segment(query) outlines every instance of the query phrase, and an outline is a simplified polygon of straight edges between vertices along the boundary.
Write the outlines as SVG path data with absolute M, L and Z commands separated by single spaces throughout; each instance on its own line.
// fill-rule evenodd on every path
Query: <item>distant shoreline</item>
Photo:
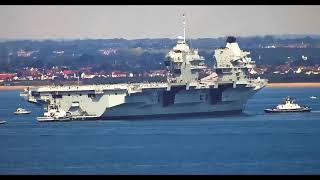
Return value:
M 35 87 L 33 86 L 0 86 L 0 90 L 24 90 L 26 88 L 31 87 Z
M 297 83 L 270 83 L 266 86 L 269 88 L 280 87 L 289 87 L 293 88 L 306 87 L 320 87 L 320 82 L 301 82 Z M 0 86 L 0 90 L 23 90 L 29 87 L 38 87 L 36 86 Z
M 270 83 L 266 86 L 271 88 L 276 87 L 290 87 L 294 88 L 305 87 L 320 87 L 320 82 L 300 82 L 296 83 Z

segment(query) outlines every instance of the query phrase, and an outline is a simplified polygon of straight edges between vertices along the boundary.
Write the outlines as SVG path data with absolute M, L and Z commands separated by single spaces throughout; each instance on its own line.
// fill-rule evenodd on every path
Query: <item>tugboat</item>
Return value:
M 67 112 L 61 109 L 56 105 L 52 104 L 51 103 L 48 107 L 47 112 L 44 113 L 44 116 L 41 117 L 37 117 L 37 121 L 41 122 L 52 121 L 67 121 L 71 120 L 71 113 L 69 112 Z
M 32 112 L 25 109 L 21 108 L 17 108 L 15 112 L 13 113 L 16 115 L 30 114 Z
M 296 103 L 295 104 L 295 99 L 288 97 L 286 97 L 282 103 L 273 108 L 268 108 L 263 110 L 267 113 L 282 112 L 310 112 L 311 110 L 311 108 L 307 106 L 301 106 Z

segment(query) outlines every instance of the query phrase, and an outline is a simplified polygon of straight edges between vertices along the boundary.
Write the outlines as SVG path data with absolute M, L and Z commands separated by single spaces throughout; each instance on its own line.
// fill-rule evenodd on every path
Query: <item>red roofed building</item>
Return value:
M 71 78 L 75 76 L 75 71 L 71 70 L 63 70 L 62 73 L 65 79 L 69 79 L 71 76 Z
M 167 71 L 165 70 L 153 70 L 152 72 L 151 70 L 149 76 L 152 77 L 160 76 L 165 77 L 167 73 Z
M 30 73 L 33 78 L 40 78 L 42 74 L 41 75 L 41 71 L 40 73 L 39 70 L 35 68 L 36 69 L 32 69 L 31 68 Z
M 127 77 L 127 73 L 119 71 L 113 71 L 111 76 L 114 77 Z
M 66 75 L 73 75 L 74 73 L 74 71 L 70 70 L 63 70 L 63 74 Z
M 9 73 L 0 73 L 0 80 L 8 80 L 13 79 L 14 76 L 15 78 L 16 74 L 16 73 L 13 74 Z

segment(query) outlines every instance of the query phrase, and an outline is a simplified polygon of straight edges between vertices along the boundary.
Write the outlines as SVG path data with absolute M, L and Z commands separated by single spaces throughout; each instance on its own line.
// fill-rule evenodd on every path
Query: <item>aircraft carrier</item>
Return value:
M 214 64 L 214 72 L 204 78 L 200 78 L 199 73 L 208 67 L 204 63 L 204 58 L 200 56 L 197 50 L 190 48 L 185 38 L 185 21 L 183 21 L 183 36 L 178 36 L 176 44 L 168 53 L 164 59 L 164 63 L 167 69 L 167 82 L 151 83 L 117 84 L 91 85 L 57 86 L 46 86 L 26 89 L 24 97 L 29 101 L 33 103 L 39 103 L 46 106 L 47 116 L 52 116 L 51 120 L 56 120 L 53 113 L 60 112 L 66 112 L 74 119 L 120 119 L 163 116 L 204 115 L 210 115 L 214 116 L 220 114 L 241 113 L 244 109 L 248 99 L 268 84 L 266 79 L 254 78 L 250 77 L 250 71 L 255 67 L 255 63 L 249 56 L 251 52 L 246 52 L 240 49 L 235 37 L 229 37 L 227 38 L 225 47 L 215 49 L 213 58 Z M 50 107 L 56 107 L 55 111 L 49 115 Z

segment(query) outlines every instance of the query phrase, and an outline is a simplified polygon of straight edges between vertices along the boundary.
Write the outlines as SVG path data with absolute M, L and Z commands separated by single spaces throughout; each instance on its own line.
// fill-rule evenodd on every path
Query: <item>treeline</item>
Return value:
M 176 39 L 139 39 L 135 40 L 117 39 L 74 40 L 58 41 L 49 40 L 39 41 L 33 41 L 29 40 L 0 42 L 0 72 L 16 72 L 25 67 L 50 68 L 53 66 L 67 66 L 73 69 L 90 66 L 95 71 L 109 71 L 116 70 L 138 72 L 164 68 L 163 62 L 166 54 L 176 43 Z M 319 38 L 313 37 L 303 37 L 287 39 L 276 38 L 272 36 L 268 36 L 258 37 L 238 37 L 237 40 L 241 48 L 251 52 L 252 59 L 259 65 L 271 65 L 276 66 L 292 60 L 295 64 L 309 65 L 320 64 Z M 211 67 L 214 61 L 213 57 L 214 49 L 225 46 L 226 36 L 219 38 L 204 38 L 188 40 L 190 47 L 199 49 L 200 55 L 205 57 L 207 66 Z M 280 44 L 301 43 L 310 44 L 311 48 L 259 48 L 262 46 L 273 44 Z M 29 57 L 20 57 L 15 53 L 21 49 L 27 51 L 36 51 Z M 112 48 L 117 51 L 108 55 L 104 55 L 98 50 Z M 302 55 L 309 57 L 307 61 L 301 61 Z M 64 51 L 64 54 L 54 54 L 53 51 Z
M 32 50 L 51 51 L 64 49 L 69 50 L 76 52 L 89 52 L 98 48 L 137 48 L 139 47 L 145 49 L 151 48 L 154 49 L 169 49 L 173 47 L 176 43 L 176 39 L 162 38 L 157 39 L 135 39 L 131 40 L 123 39 L 95 39 L 73 40 L 20 40 L 12 41 L 0 42 L 0 54 L 7 50 L 12 50 L 14 51 L 20 48 L 27 50 Z M 237 41 L 242 47 L 247 48 L 258 48 L 264 46 L 275 44 L 280 45 L 301 44 L 301 43 L 310 45 L 310 48 L 320 48 L 320 36 L 316 37 L 308 36 L 295 38 L 291 38 L 285 39 L 280 37 L 270 36 L 254 36 L 250 37 L 236 37 Z M 195 48 L 204 49 L 208 49 L 217 48 L 225 45 L 227 37 L 221 37 L 217 38 L 207 38 L 187 39 L 188 43 Z

